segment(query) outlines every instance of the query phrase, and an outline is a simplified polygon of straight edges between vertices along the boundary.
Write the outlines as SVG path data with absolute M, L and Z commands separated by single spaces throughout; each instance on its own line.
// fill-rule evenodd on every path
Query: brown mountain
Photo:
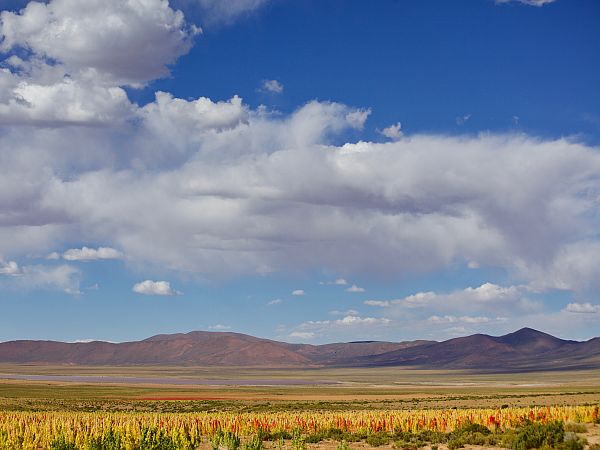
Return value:
M 505 371 L 589 368 L 600 368 L 600 337 L 584 342 L 565 340 L 525 327 L 517 332 L 497 337 L 480 334 L 442 341 L 382 342 L 375 341 L 340 343 L 321 345 L 293 344 L 258 338 L 238 333 L 196 331 L 184 334 L 158 335 L 141 341 L 120 343 L 97 342 L 81 343 L 68 343 L 49 341 L 15 341 L 0 343 L 0 362 L 99 365 L 189 365 L 222 366 L 300 367 L 347 366 L 398 366 Z
M 527 327 L 500 337 L 478 334 L 428 344 L 413 348 L 389 352 L 357 359 L 354 364 L 369 366 L 418 366 L 434 368 L 493 370 L 497 371 L 567 369 L 600 368 L 600 338 L 595 338 L 585 342 L 563 340 L 542 332 Z
M 138 342 L 112 343 L 98 341 L 82 343 L 69 343 L 50 341 L 15 341 L 0 343 L 0 362 L 24 363 L 29 362 L 55 364 L 111 365 L 190 365 L 229 366 L 302 367 L 345 364 L 357 357 L 379 354 L 412 346 L 429 341 L 420 341 L 400 343 L 382 342 L 360 342 L 320 345 L 292 344 L 264 339 L 232 332 L 217 332 L 196 331 L 184 334 L 157 335 Z

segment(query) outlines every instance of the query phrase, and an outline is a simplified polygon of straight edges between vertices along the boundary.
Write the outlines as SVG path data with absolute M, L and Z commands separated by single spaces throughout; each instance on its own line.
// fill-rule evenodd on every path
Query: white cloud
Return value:
M 363 302 L 364 304 L 369 306 L 384 307 L 389 307 L 392 303 L 391 301 L 383 300 L 385 301 L 379 300 L 367 300 Z
M 359 314 L 358 310 L 350 309 L 349 310 L 343 311 L 335 310 L 329 311 L 330 316 L 331 315 L 338 316 L 349 316 L 347 315 L 354 316 L 358 316 Z
M 0 275 L 17 276 L 22 274 L 21 269 L 18 264 L 14 261 L 10 261 L 6 262 L 0 260 Z
M 352 314 L 348 314 L 338 319 L 332 320 L 325 320 L 309 321 L 301 323 L 293 327 L 293 333 L 311 333 L 313 338 L 327 341 L 343 339 L 349 340 L 366 339 L 371 339 L 375 336 L 382 336 L 389 332 L 387 329 L 392 322 L 390 319 L 382 317 L 361 317 L 352 310 Z
M 356 285 L 357 284 L 353 284 L 353 285 L 346 289 L 345 290 L 346 292 L 353 293 L 360 293 L 365 292 L 365 289 Z
M 0 16 L 0 34 L 3 38 L 0 44 L 0 50 L 5 52 L 18 47 L 25 48 L 40 58 L 50 58 L 65 66 L 65 72 L 80 78 L 92 77 L 105 80 L 116 85 L 124 84 L 137 85 L 169 74 L 167 66 L 189 50 L 196 30 L 187 26 L 182 13 L 171 9 L 166 1 L 160 0 L 135 1 L 131 0 L 87 0 L 84 5 L 77 0 L 52 0 L 48 3 L 30 2 L 19 14 L 4 10 Z
M 289 333 L 289 338 L 297 340 L 297 339 L 302 340 L 311 340 L 315 338 L 315 333 L 311 332 L 307 332 L 296 331 Z
M 115 249 L 108 247 L 89 248 L 85 246 L 79 249 L 77 248 L 66 250 L 62 256 L 65 260 L 74 261 L 91 261 L 96 260 L 119 259 L 123 259 L 123 253 Z
M 311 101 L 289 115 L 249 108 L 238 96 L 221 102 L 205 98 L 183 100 L 158 91 L 154 101 L 140 108 L 129 100 L 120 83 L 135 84 L 166 74 L 166 66 L 189 48 L 192 32 L 180 14 L 158 0 L 93 2 L 86 9 L 73 0 L 53 0 L 48 3 L 32 3 L 21 13 L 2 12 L 3 49 L 28 45 L 30 58 L 7 57 L 0 72 L 0 120 L 4 124 L 0 152 L 0 248 L 13 258 L 44 253 L 86 242 L 111 242 L 126 254 L 130 264 L 214 278 L 296 270 L 327 269 L 326 273 L 404 275 L 429 272 L 476 261 L 479 267 L 505 269 L 532 289 L 597 289 L 600 271 L 597 259 L 600 186 L 600 155 L 596 148 L 569 139 L 543 140 L 521 135 L 440 136 L 414 135 L 392 142 L 340 142 L 350 129 L 362 129 L 371 109 L 353 108 L 339 103 Z M 421 293 L 402 299 L 403 309 L 423 309 L 429 298 L 451 294 Z M 207 2 L 206 7 L 248 11 L 260 6 L 260 2 Z M 477 291 L 461 293 L 462 298 L 484 295 L 485 286 Z M 45 60 L 47 56 L 59 60 L 53 66 Z M 52 34 L 62 26 L 65 35 Z
M 305 322 L 298 327 L 304 329 L 319 328 L 330 325 L 337 326 L 342 326 L 347 327 L 367 325 L 388 325 L 391 321 L 387 318 L 362 317 L 352 314 L 336 320 L 311 321 Z
M 165 281 L 160 281 L 146 280 L 139 283 L 137 283 L 133 286 L 132 291 L 141 294 L 145 295 L 162 296 L 170 296 L 177 295 L 181 294 L 181 293 L 172 289 L 169 282 Z
M 353 128 L 360 130 L 362 130 L 366 121 L 368 117 L 371 113 L 371 109 L 361 109 L 359 110 L 355 110 L 351 111 L 346 114 L 345 118 L 348 124 Z
M 525 269 L 526 275 L 531 281 L 531 288 L 539 290 L 555 289 L 577 291 L 600 288 L 600 275 L 598 271 L 600 264 L 600 242 L 593 240 L 583 240 L 579 242 L 565 244 L 544 264 L 534 264 Z
M 49 266 L 41 265 L 26 265 L 19 267 L 13 260 L 4 266 L 0 266 L 0 274 L 13 276 L 5 278 L 1 286 L 19 290 L 57 290 L 62 291 L 68 294 L 77 295 L 81 294 L 79 286 L 80 284 L 81 272 L 76 268 L 66 264 Z
M 483 316 L 461 316 L 459 317 L 451 315 L 440 316 L 434 315 L 426 319 L 430 322 L 438 324 L 458 323 L 475 324 L 486 324 L 494 322 L 499 323 L 508 321 L 506 317 L 501 317 L 491 318 Z
M 221 331 L 230 330 L 231 328 L 231 326 L 220 324 L 215 324 L 217 325 L 209 326 L 210 331 L 211 330 L 216 331 Z
M 381 134 L 390 139 L 394 140 L 398 140 L 402 138 L 403 134 L 401 130 L 401 124 L 402 123 L 398 122 L 397 123 L 385 128 L 381 130 Z
M 201 9 L 204 21 L 209 24 L 220 23 L 230 23 L 242 16 L 247 15 L 257 10 L 269 2 L 269 0 L 229 0 L 225 1 L 221 0 L 187 0 L 187 3 L 197 2 Z
M 564 311 L 572 313 L 584 313 L 591 314 L 600 313 L 600 305 L 597 305 L 588 302 L 584 303 L 570 303 L 565 307 Z
M 305 295 L 305 291 L 302 289 L 297 289 L 292 291 L 291 295 L 296 296 L 303 296 Z
M 501 4 L 515 2 L 521 3 L 525 5 L 540 7 L 541 7 L 547 4 L 553 3 L 557 0 L 495 0 L 496 4 Z
M 482 323 L 477 319 L 488 320 L 486 316 L 470 316 L 470 312 L 475 311 L 484 313 L 499 312 L 509 315 L 528 313 L 539 311 L 542 305 L 539 301 L 532 300 L 527 297 L 529 290 L 527 286 L 501 286 L 491 283 L 485 283 L 477 287 L 470 287 L 453 291 L 449 293 L 419 292 L 402 298 L 390 300 L 369 300 L 362 302 L 366 305 L 388 309 L 388 314 L 402 316 L 408 313 L 421 315 L 430 313 L 429 321 L 461 321 L 467 323 Z M 439 312 L 448 312 L 445 316 L 440 316 Z M 456 316 L 457 312 L 463 312 L 463 316 Z M 502 318 L 497 316 L 494 320 L 498 321 Z
M 35 124 L 43 126 L 54 125 L 102 125 L 112 122 L 122 121 L 132 116 L 133 107 L 130 103 L 124 90 L 118 87 L 103 87 L 66 78 L 53 84 L 45 85 L 29 80 L 16 80 L 17 84 L 6 92 L 12 94 L 5 103 L 0 103 L 0 124 Z
M 419 135 L 385 145 L 365 142 L 338 147 L 324 144 L 331 134 L 350 126 L 345 119 L 348 108 L 338 105 L 310 103 L 288 117 L 275 117 L 248 110 L 234 101 L 223 105 L 206 101 L 207 114 L 229 119 L 209 120 L 186 110 L 193 102 L 166 98 L 142 110 L 140 126 L 125 132 L 114 130 L 121 143 L 113 148 L 110 133 L 93 130 L 7 129 L 0 144 L 2 159 L 0 183 L 0 240 L 4 253 L 49 251 L 70 239 L 90 242 L 111 241 L 134 263 L 153 264 L 171 270 L 201 273 L 210 277 L 255 273 L 262 266 L 280 270 L 320 268 L 351 274 L 376 272 L 386 274 L 429 272 L 462 261 L 477 261 L 481 267 L 504 267 L 543 288 L 588 286 L 600 278 L 592 233 L 597 224 L 599 182 L 594 176 L 600 169 L 600 157 L 592 148 L 562 140 L 542 142 L 521 137 L 491 136 L 452 138 Z M 78 158 L 74 148 L 97 148 Z
M 262 82 L 260 90 L 264 92 L 274 93 L 275 94 L 279 94 L 283 92 L 284 88 L 284 87 L 279 81 L 272 79 L 274 80 L 265 80 Z
M 276 299 L 271 300 L 267 302 L 267 305 L 276 305 L 282 303 L 282 300 L 280 298 L 276 298 Z

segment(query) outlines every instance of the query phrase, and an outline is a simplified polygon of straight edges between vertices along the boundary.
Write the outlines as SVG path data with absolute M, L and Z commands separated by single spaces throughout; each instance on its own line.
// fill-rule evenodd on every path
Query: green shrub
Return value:
M 482 425 L 474 423 L 468 423 L 459 428 L 456 429 L 452 434 L 456 436 L 475 433 L 479 433 L 484 435 L 488 435 L 492 432 L 488 428 Z
M 69 441 L 62 435 L 60 435 L 55 438 L 50 444 L 50 449 L 53 450 L 77 450 L 75 443 Z
M 447 443 L 449 450 L 456 450 L 456 449 L 464 447 L 465 443 L 464 439 L 461 437 L 452 437 Z
M 219 428 L 211 438 L 211 446 L 213 450 L 218 450 L 218 449 L 221 444 L 222 439 L 224 434 Z
M 257 434 L 244 444 L 243 449 L 246 450 L 262 450 L 264 449 L 263 442 L 262 438 L 260 434 Z
M 139 450 L 178 450 L 178 446 L 175 441 L 162 430 L 156 427 L 144 427 L 142 430 L 139 446 Z
M 306 443 L 316 443 L 321 442 L 324 438 L 325 440 L 325 436 L 323 432 L 319 432 L 306 436 L 305 439 L 304 439 Z
M 395 442 L 394 447 L 397 448 L 404 450 L 417 450 L 418 446 L 414 443 L 405 441 L 399 441 Z
M 283 439 L 284 440 L 288 440 L 292 438 L 291 434 L 289 432 L 285 431 L 277 431 L 279 432 L 265 433 L 263 435 L 263 439 L 265 440 L 278 441 Z
M 292 450 L 306 450 L 306 443 L 299 430 L 294 430 L 292 433 L 292 440 L 291 447 L 292 445 Z
M 237 450 L 240 446 L 241 441 L 239 437 L 233 433 L 228 431 L 223 434 L 223 435 L 221 439 L 220 446 L 223 447 L 227 448 L 229 450 Z
M 374 447 L 379 447 L 377 446 L 385 445 L 389 443 L 390 437 L 387 433 L 383 432 L 377 432 L 371 434 L 367 436 L 366 441 L 368 444 Z
M 117 434 L 110 428 L 103 436 L 92 438 L 88 441 L 87 446 L 87 450 L 121 450 L 121 436 Z
M 358 442 L 362 440 L 367 438 L 367 433 L 363 431 L 361 431 L 354 433 L 350 433 L 346 432 L 342 435 L 342 439 L 348 442 Z
M 588 430 L 584 424 L 572 422 L 571 422 L 564 424 L 564 428 L 566 432 L 584 433 Z
M 424 430 L 418 435 L 418 439 L 422 441 L 431 443 L 435 444 L 447 442 L 448 438 L 447 434 L 439 431 Z
M 342 441 L 344 440 L 345 432 L 338 428 L 329 428 L 325 433 L 326 438 L 333 439 L 338 441 Z
M 343 440 L 337 445 L 336 450 L 350 450 L 350 448 L 347 442 Z
M 534 448 L 549 447 L 555 448 L 564 441 L 565 432 L 563 423 L 560 421 L 546 424 L 534 423 L 527 421 L 517 429 L 512 446 L 513 450 L 525 450 Z

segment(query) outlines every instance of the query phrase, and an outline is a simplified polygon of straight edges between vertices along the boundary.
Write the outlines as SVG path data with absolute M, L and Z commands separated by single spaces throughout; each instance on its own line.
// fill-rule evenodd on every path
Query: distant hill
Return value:
M 50 341 L 15 341 L 0 343 L 0 362 L 96 365 L 188 365 L 213 366 L 304 367 L 340 367 L 409 366 L 413 367 L 507 371 L 600 368 L 600 337 L 583 342 L 565 340 L 528 328 L 524 329 L 499 337 L 478 334 L 439 342 L 432 341 L 386 342 L 372 341 L 326 344 L 322 345 L 293 344 L 258 338 L 240 333 L 195 331 L 183 334 L 157 335 L 141 341 L 120 343 L 99 342 L 69 343 Z
M 369 355 L 356 359 L 355 364 L 369 366 L 419 366 L 431 368 L 466 369 L 491 370 L 502 371 L 600 368 L 600 338 L 595 338 L 585 342 L 563 340 L 542 332 L 529 328 L 524 328 L 515 332 L 500 337 L 478 334 L 452 339 L 442 342 L 429 343 L 418 347 L 392 351 L 376 355 Z

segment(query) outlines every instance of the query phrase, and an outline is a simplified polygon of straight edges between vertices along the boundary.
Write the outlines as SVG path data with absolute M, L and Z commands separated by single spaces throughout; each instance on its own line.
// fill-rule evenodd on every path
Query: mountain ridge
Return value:
M 87 365 L 180 365 L 215 366 L 304 367 L 402 367 L 507 371 L 600 368 L 600 337 L 584 341 L 565 340 L 530 328 L 523 328 L 514 332 L 499 336 L 476 334 L 440 341 L 421 340 L 398 342 L 376 341 L 340 342 L 320 345 L 287 343 L 234 332 L 194 331 L 186 333 L 158 334 L 139 341 L 116 343 L 97 341 L 73 343 L 38 340 L 19 340 L 0 343 L 0 363 L 74 364 Z

